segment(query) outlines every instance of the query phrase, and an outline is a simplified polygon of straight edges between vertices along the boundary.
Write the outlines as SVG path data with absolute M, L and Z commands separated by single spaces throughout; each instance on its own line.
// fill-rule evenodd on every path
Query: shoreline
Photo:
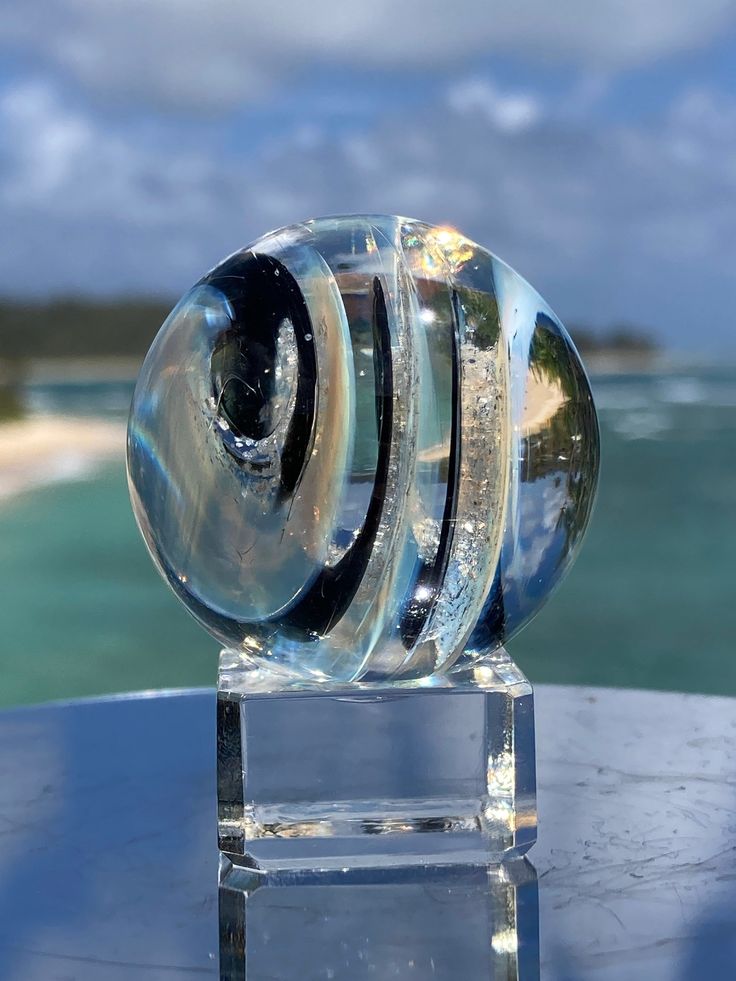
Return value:
M 61 481 L 83 479 L 102 465 L 124 459 L 126 426 L 124 422 L 63 415 L 39 415 L 0 424 L 0 504 L 28 491 Z
M 60 482 L 85 479 L 106 464 L 122 463 L 125 453 L 126 423 L 122 418 L 99 419 L 92 416 L 50 412 L 33 412 L 18 419 L 0 420 L 0 505 L 29 491 Z M 19 385 L 39 383 L 134 382 L 138 363 L 119 359 L 42 360 L 27 366 L 28 372 Z M 631 352 L 601 352 L 588 353 L 583 361 L 592 380 L 620 375 L 665 375 L 706 368 L 711 366 L 687 364 L 676 356 L 642 357 Z M 551 407 L 538 406 L 538 411 L 548 413 Z
M 681 365 L 673 356 L 658 352 L 644 355 L 633 352 L 593 351 L 581 354 L 581 358 L 586 371 L 590 377 L 627 374 L 640 375 L 664 373 L 677 370 Z
M 118 382 L 134 385 L 143 359 L 130 357 L 100 357 L 96 358 L 43 358 L 29 360 L 23 364 L 20 376 L 17 381 L 20 388 L 24 385 L 109 383 Z M 691 368 L 706 369 L 719 366 L 711 361 L 699 361 L 681 353 L 656 350 L 648 352 L 600 348 L 595 350 L 584 350 L 581 355 L 586 370 L 590 376 L 625 374 L 652 374 L 674 372 Z M 0 359 L 0 378 L 10 378 L 17 367 Z
M 142 364 L 142 358 L 121 357 L 108 358 L 54 358 L 34 359 L 26 363 L 26 372 L 22 382 L 33 384 L 96 383 L 120 382 L 134 384 L 137 378 Z

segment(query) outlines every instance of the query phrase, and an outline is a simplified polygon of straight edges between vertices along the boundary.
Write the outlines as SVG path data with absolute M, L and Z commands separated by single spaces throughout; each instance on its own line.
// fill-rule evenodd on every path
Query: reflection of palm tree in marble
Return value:
M 497 302 L 494 294 L 466 288 L 461 290 L 461 301 L 467 330 L 474 335 L 475 345 L 481 350 L 491 350 L 499 340 L 500 324 Z
M 530 347 L 530 389 L 535 379 L 546 395 L 546 406 L 550 411 L 533 415 L 533 405 L 528 405 L 523 444 L 522 480 L 530 482 L 552 476 L 566 483 L 566 504 L 559 516 L 557 527 L 564 530 L 565 546 L 559 553 L 560 564 L 569 554 L 573 545 L 585 528 L 593 498 L 591 485 L 598 469 L 599 441 L 591 408 L 592 397 L 587 379 L 571 356 L 567 344 L 556 323 L 540 312 Z M 558 399 L 550 398 L 553 392 L 558 392 Z

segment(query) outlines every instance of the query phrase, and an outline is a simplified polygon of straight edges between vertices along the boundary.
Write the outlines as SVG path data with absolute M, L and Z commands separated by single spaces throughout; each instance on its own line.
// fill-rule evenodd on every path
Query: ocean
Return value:
M 602 430 L 602 470 L 599 497 L 587 537 L 574 569 L 536 619 L 509 644 L 510 651 L 532 681 L 651 688 L 736 695 L 736 368 L 674 370 L 668 373 L 599 376 L 592 379 Z M 123 460 L 0 502 L 0 656 L 4 670 L 0 704 L 13 704 L 126 690 L 215 684 L 217 645 L 186 613 L 154 571 L 130 513 Z M 32 411 L 124 418 L 133 386 L 123 382 L 84 384 L 34 384 L 26 398 Z

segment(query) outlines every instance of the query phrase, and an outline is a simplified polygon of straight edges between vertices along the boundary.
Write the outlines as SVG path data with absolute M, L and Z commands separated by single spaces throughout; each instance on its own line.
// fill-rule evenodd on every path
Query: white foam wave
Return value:
M 720 408 L 736 408 L 736 384 L 732 379 L 720 377 L 711 378 L 688 375 L 648 376 L 637 379 L 594 381 L 593 389 L 596 406 L 601 413 L 630 413 L 636 410 L 657 410 L 663 407 L 681 407 L 698 406 Z

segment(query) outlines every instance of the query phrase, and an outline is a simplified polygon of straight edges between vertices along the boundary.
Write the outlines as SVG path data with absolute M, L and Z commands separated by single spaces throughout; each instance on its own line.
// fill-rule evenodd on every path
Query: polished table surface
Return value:
M 0 713 L 0 980 L 5 981 L 126 981 L 218 976 L 215 804 L 215 692 L 200 690 L 54 704 Z M 539 875 L 541 977 L 556 981 L 596 979 L 736 979 L 736 700 L 686 695 L 539 686 L 536 691 L 540 835 L 529 856 Z

